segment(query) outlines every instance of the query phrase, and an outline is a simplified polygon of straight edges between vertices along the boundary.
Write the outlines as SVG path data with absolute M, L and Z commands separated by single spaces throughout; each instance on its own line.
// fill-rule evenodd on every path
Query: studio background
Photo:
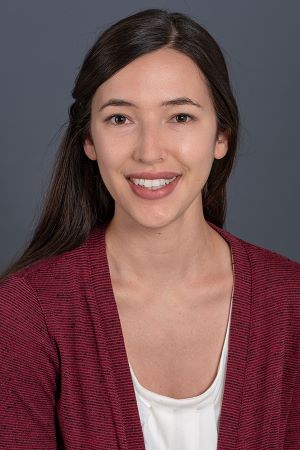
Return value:
M 237 160 L 228 185 L 228 205 L 225 229 L 246 240 L 300 261 L 300 228 L 299 193 L 300 143 L 299 139 L 300 69 L 299 45 L 300 41 L 300 5 L 298 1 L 260 0 L 243 1 L 235 0 L 156 1 L 104 2 L 93 0 L 54 0 L 50 2 L 34 0 L 9 0 L 1 2 L 0 31 L 1 65 L 0 69 L 1 113 L 0 222 L 0 270 L 4 269 L 21 251 L 31 236 L 39 215 L 41 203 L 46 191 L 54 159 L 62 134 L 61 127 L 65 123 L 75 77 L 86 53 L 100 32 L 121 18 L 145 8 L 163 8 L 188 14 L 206 28 L 218 42 L 226 58 L 234 91 L 241 114 L 241 136 Z

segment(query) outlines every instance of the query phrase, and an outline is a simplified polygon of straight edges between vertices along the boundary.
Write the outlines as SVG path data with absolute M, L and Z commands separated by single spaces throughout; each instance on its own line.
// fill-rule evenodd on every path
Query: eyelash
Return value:
M 117 117 L 123 117 L 128 118 L 124 115 L 120 114 L 115 114 L 110 116 L 105 119 L 105 122 L 109 122 L 112 118 Z M 172 118 L 179 116 L 184 116 L 188 117 L 192 120 L 194 120 L 194 116 L 193 116 L 189 114 L 183 113 L 179 113 L 175 115 Z M 116 124 L 114 123 L 111 125 L 116 126 L 125 125 L 123 124 Z M 176 122 L 182 124 L 189 123 L 187 122 Z

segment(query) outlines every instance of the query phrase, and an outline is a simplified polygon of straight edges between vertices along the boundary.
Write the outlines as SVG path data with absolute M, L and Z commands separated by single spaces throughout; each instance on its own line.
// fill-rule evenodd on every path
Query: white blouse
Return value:
M 208 389 L 203 393 L 195 397 L 181 399 L 177 399 L 161 395 L 144 388 L 139 382 L 130 363 L 129 364 L 136 396 L 137 402 L 144 438 L 146 450 L 216 450 L 218 433 L 219 419 L 223 395 L 228 349 L 228 341 L 231 313 L 231 305 L 224 343 L 216 377 Z

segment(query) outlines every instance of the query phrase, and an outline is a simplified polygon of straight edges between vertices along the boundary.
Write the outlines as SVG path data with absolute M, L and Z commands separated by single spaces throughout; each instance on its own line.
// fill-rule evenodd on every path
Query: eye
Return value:
M 105 119 L 105 122 L 110 122 L 113 126 L 117 126 L 125 124 L 127 117 L 121 114 L 115 114 L 110 116 Z M 194 116 L 190 115 L 191 114 L 180 113 L 172 117 L 180 120 L 177 121 L 177 123 L 186 123 L 190 121 L 191 120 L 194 120 Z M 111 122 L 112 119 L 117 119 L 112 121 L 114 122 Z M 189 119 L 191 119 L 190 120 L 186 120 Z
M 112 119 L 117 118 L 117 119 L 121 118 L 122 120 L 123 121 L 119 121 L 119 120 L 111 122 L 112 124 L 112 125 L 116 126 L 124 124 L 124 118 L 126 121 L 126 116 L 118 114 L 115 114 L 110 116 L 105 119 L 105 122 L 110 122 L 111 120 Z
M 182 113 L 180 113 L 176 115 L 175 114 L 174 118 L 179 118 L 178 124 L 179 123 L 185 123 L 189 121 L 184 119 L 189 118 L 192 120 L 194 119 L 194 117 L 188 114 Z

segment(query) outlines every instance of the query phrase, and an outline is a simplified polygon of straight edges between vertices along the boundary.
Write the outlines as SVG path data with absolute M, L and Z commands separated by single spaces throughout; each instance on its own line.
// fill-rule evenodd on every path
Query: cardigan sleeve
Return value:
M 299 367 L 300 365 L 298 357 L 297 362 L 298 369 L 296 373 L 295 384 L 293 389 L 292 400 L 290 405 L 287 423 L 285 437 L 285 441 L 284 445 L 283 450 L 300 450 L 300 374 Z
M 299 450 L 300 446 L 300 389 L 299 374 L 297 374 L 296 383 L 294 390 L 288 418 L 286 430 L 285 443 L 283 449 L 286 450 Z
M 52 450 L 57 449 L 55 426 L 55 401 L 57 374 L 59 365 L 57 352 L 48 332 L 42 310 L 37 300 L 35 293 L 23 277 L 12 275 L 0 285 L 0 449 L 11 449 Z
M 289 409 L 284 442 L 283 450 L 300 450 L 300 265 L 297 263 L 298 272 L 295 278 L 296 282 L 296 287 L 295 302 L 292 303 L 291 322 L 295 324 L 294 331 L 294 342 L 293 346 L 294 350 L 292 363 L 295 367 L 295 381 L 293 385 L 292 397 Z

